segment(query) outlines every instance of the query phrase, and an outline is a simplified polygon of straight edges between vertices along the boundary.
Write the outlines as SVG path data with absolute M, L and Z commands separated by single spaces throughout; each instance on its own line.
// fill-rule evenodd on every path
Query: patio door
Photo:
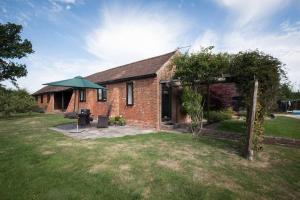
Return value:
M 161 108 L 162 106 L 161 113 L 162 111 L 161 115 L 162 121 L 167 121 L 171 120 L 171 91 L 172 93 L 171 87 L 163 83 L 161 89 L 162 87 L 161 102 Z

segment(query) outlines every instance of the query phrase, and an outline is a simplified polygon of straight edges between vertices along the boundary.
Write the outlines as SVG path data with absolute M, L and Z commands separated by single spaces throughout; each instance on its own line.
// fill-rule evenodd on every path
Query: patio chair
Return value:
M 111 112 L 112 106 L 113 105 L 109 105 L 108 110 L 106 115 L 99 115 L 98 118 L 97 128 L 107 128 L 108 126 L 108 120 Z

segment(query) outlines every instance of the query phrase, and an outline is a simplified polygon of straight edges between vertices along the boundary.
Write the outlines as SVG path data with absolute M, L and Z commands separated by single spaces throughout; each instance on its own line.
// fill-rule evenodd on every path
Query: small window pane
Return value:
M 97 100 L 100 101 L 106 101 L 107 99 L 107 94 L 106 89 L 97 89 Z
M 79 99 L 81 102 L 85 101 L 85 90 L 80 90 L 79 95 Z
M 127 83 L 127 105 L 133 105 L 133 83 Z
M 104 91 L 102 89 L 98 89 L 98 100 L 103 100 L 103 95 L 102 91 Z

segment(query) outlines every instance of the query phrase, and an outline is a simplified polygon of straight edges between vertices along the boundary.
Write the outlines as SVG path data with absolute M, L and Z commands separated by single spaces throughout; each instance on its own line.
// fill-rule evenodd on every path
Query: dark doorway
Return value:
M 172 91 L 170 86 L 169 86 L 165 83 L 164 83 L 160 86 L 162 86 L 162 116 L 162 121 L 166 121 L 171 120 L 171 97 Z
M 55 92 L 54 95 L 54 109 L 57 110 L 62 110 L 62 111 L 66 110 L 70 101 L 73 91 L 71 90 L 64 90 L 66 91 L 59 92 Z

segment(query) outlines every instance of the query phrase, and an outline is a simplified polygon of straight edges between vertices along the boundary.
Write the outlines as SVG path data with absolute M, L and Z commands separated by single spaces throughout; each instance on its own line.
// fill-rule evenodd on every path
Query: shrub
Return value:
M 34 112 L 41 113 L 45 113 L 44 109 L 39 107 L 37 105 L 33 107 L 31 111 Z
M 16 90 L 6 89 L 1 87 L 0 90 L 0 114 L 1 112 L 6 116 L 8 116 L 14 113 L 20 113 L 31 112 L 36 106 L 35 100 L 34 99 L 26 90 L 20 89 Z
M 226 111 L 210 111 L 209 113 L 209 117 L 208 121 L 212 123 L 218 122 L 230 119 L 232 118 L 232 113 L 230 111 L 224 110 Z M 207 118 L 207 113 L 205 113 L 205 117 Z
M 110 117 L 108 123 L 109 121 L 109 125 L 113 125 L 124 126 L 126 123 L 125 118 L 121 116 L 117 116 L 113 117 Z
M 116 123 L 115 118 L 116 117 L 109 117 L 108 123 L 110 124 L 108 125 L 115 125 L 115 121 Z
M 188 87 L 185 87 L 183 91 L 182 100 L 182 106 L 187 114 L 191 117 L 192 122 L 191 127 L 193 134 L 197 134 L 201 133 L 203 122 L 203 100 L 202 95 L 198 92 Z
M 122 117 L 120 119 L 119 117 L 118 124 L 120 126 L 124 126 L 126 123 L 125 119 Z

